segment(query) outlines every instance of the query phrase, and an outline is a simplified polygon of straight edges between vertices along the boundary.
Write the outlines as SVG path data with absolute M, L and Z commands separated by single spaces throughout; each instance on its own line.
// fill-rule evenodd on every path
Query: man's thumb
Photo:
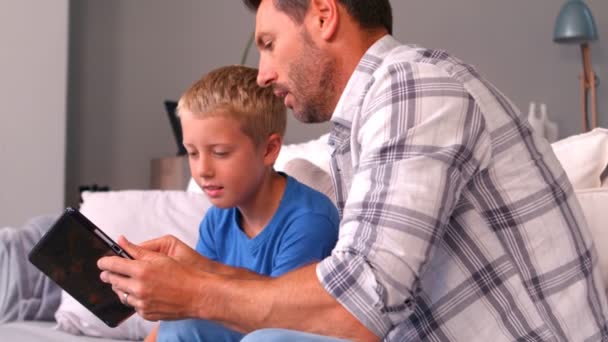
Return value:
M 131 256 L 136 260 L 144 258 L 146 253 L 144 249 L 134 244 L 129 241 L 123 236 L 121 235 L 118 239 L 118 244 Z

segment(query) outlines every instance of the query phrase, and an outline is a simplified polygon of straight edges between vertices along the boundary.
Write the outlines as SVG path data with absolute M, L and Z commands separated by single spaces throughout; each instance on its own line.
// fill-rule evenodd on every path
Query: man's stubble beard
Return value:
M 327 121 L 331 118 L 334 108 L 336 62 L 330 57 L 324 54 L 317 46 L 315 46 L 307 32 L 303 32 L 302 36 L 304 43 L 303 51 L 296 62 L 291 65 L 290 72 L 290 79 L 294 87 L 294 91 L 292 94 L 301 107 L 292 109 L 294 115 L 299 121 L 307 123 L 318 123 Z

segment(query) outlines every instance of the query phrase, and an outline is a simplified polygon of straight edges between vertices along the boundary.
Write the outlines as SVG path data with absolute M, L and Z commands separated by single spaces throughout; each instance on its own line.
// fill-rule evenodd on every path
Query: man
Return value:
M 245 332 L 270 327 L 306 331 L 317 335 L 281 330 L 263 330 L 249 335 L 245 340 L 333 341 L 332 336 L 354 340 L 425 341 L 599 341 L 608 337 L 606 299 L 591 238 L 567 177 L 546 142 L 532 135 L 530 127 L 512 104 L 469 66 L 441 51 L 404 46 L 391 38 L 391 14 L 388 0 L 247 0 L 247 5 L 256 10 L 256 40 L 260 53 L 258 84 L 272 87 L 299 119 L 307 122 L 332 121 L 334 125 L 329 143 L 332 148 L 332 171 L 341 218 L 340 239 L 331 257 L 274 279 L 248 276 L 224 267 L 211 274 L 203 269 L 213 269 L 206 260 L 186 258 L 171 238 L 144 249 L 124 243 L 137 260 L 101 259 L 102 279 L 112 283 L 118 294 L 129 292 L 139 313 L 150 319 L 192 317 L 215 320 Z M 173 281 L 147 284 L 160 272 Z

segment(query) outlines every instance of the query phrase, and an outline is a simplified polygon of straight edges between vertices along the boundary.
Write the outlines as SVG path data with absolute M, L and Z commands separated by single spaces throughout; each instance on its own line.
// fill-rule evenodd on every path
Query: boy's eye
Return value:
M 273 45 L 273 42 L 270 40 L 269 40 L 265 42 L 264 41 L 263 48 L 266 50 L 271 50 Z
M 227 151 L 213 151 L 212 153 L 216 156 L 220 157 L 224 157 L 228 155 L 230 153 Z

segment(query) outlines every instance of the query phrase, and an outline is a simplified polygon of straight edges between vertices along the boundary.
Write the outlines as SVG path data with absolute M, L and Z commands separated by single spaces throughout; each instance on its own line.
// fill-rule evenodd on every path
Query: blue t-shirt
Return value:
M 279 206 L 268 225 L 252 240 L 242 231 L 238 223 L 240 214 L 236 208 L 224 209 L 211 206 L 199 227 L 199 238 L 196 249 L 200 254 L 227 265 L 248 269 L 259 274 L 275 277 L 315 261 L 320 261 L 329 255 L 337 241 L 339 225 L 339 217 L 336 206 L 325 196 L 287 175 L 287 185 Z M 205 341 L 224 341 L 228 342 L 239 341 L 244 335 L 211 321 L 190 319 L 177 321 L 161 322 L 157 338 L 157 342 L 176 341 L 200 342 Z
M 312 262 L 321 260 L 328 256 L 335 245 L 338 237 L 339 217 L 336 207 L 325 195 L 299 182 L 292 177 L 288 176 L 284 193 L 277 210 L 268 224 L 258 235 L 251 239 L 242 230 L 239 225 L 240 214 L 237 208 L 222 209 L 211 206 L 199 227 L 199 239 L 196 248 L 199 253 L 211 259 L 227 265 L 245 268 L 259 274 L 275 277 Z

